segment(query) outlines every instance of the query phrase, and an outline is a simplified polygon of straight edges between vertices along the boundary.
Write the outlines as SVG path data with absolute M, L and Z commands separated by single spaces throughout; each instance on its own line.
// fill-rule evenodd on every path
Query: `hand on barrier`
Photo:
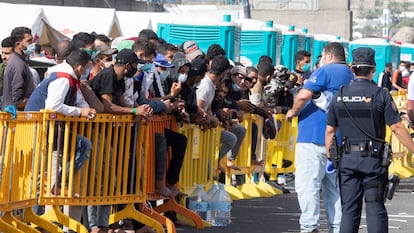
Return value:
M 12 116 L 13 121 L 15 118 L 16 120 L 17 112 L 16 107 L 13 105 L 7 105 L 9 106 L 5 106 L 3 109 L 3 111 L 11 114 Z
M 326 169 L 326 173 L 328 174 L 332 174 L 336 172 L 336 169 L 333 163 L 330 159 L 327 160 Z

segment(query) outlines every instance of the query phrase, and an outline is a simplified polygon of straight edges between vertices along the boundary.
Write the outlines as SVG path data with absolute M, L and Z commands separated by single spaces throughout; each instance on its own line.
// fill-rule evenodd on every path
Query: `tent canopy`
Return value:
M 34 37 L 34 41 L 38 42 L 42 46 L 51 47 L 55 48 L 55 45 L 60 41 L 68 38 L 50 26 L 43 10 L 41 7 L 34 5 L 16 4 L 0 3 L 0 6 L 2 10 L 2 16 L 6 19 L 11 19 L 9 20 L 3 20 L 2 24 L 0 28 L 0 40 L 2 40 L 10 35 L 12 30 L 16 27 L 23 26 L 30 28 Z M 16 17 L 16 15 L 20 15 L 24 17 Z
M 118 37 L 123 35 L 119 23 L 117 16 L 115 13 L 115 9 L 98 8 L 80 7 L 71 7 L 51 6 L 41 5 L 50 23 L 50 25 L 71 39 L 75 33 L 81 32 L 85 32 L 89 33 L 94 32 L 98 34 L 104 34 L 112 38 Z

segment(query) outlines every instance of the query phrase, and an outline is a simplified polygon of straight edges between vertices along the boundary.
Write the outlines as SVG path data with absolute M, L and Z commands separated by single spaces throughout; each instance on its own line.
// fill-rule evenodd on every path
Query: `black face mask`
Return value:
M 127 77 L 133 77 L 137 71 L 137 68 L 135 67 L 130 68 L 132 69 L 128 69 L 128 72 Z

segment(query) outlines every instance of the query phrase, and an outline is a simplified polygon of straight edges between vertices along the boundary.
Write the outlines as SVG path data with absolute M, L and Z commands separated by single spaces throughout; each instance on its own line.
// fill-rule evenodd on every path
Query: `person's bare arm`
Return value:
M 390 126 L 390 128 L 395 135 L 404 146 L 412 153 L 414 153 L 414 143 L 408 131 L 401 122 L 398 122 Z
M 313 92 L 307 89 L 301 89 L 297 95 L 293 105 L 291 109 L 286 113 L 286 118 L 289 122 L 290 121 L 294 118 L 292 117 L 296 117 L 303 108 L 307 102 L 307 101 L 311 99 L 313 95 Z

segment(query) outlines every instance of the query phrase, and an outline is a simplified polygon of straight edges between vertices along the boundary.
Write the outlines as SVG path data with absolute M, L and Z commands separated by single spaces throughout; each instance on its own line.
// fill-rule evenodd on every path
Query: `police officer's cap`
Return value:
M 373 49 L 366 47 L 362 47 L 355 49 L 352 51 L 352 55 L 353 59 L 352 64 L 353 67 L 360 67 L 364 66 L 369 67 L 375 67 L 376 63 L 375 62 L 375 52 Z

